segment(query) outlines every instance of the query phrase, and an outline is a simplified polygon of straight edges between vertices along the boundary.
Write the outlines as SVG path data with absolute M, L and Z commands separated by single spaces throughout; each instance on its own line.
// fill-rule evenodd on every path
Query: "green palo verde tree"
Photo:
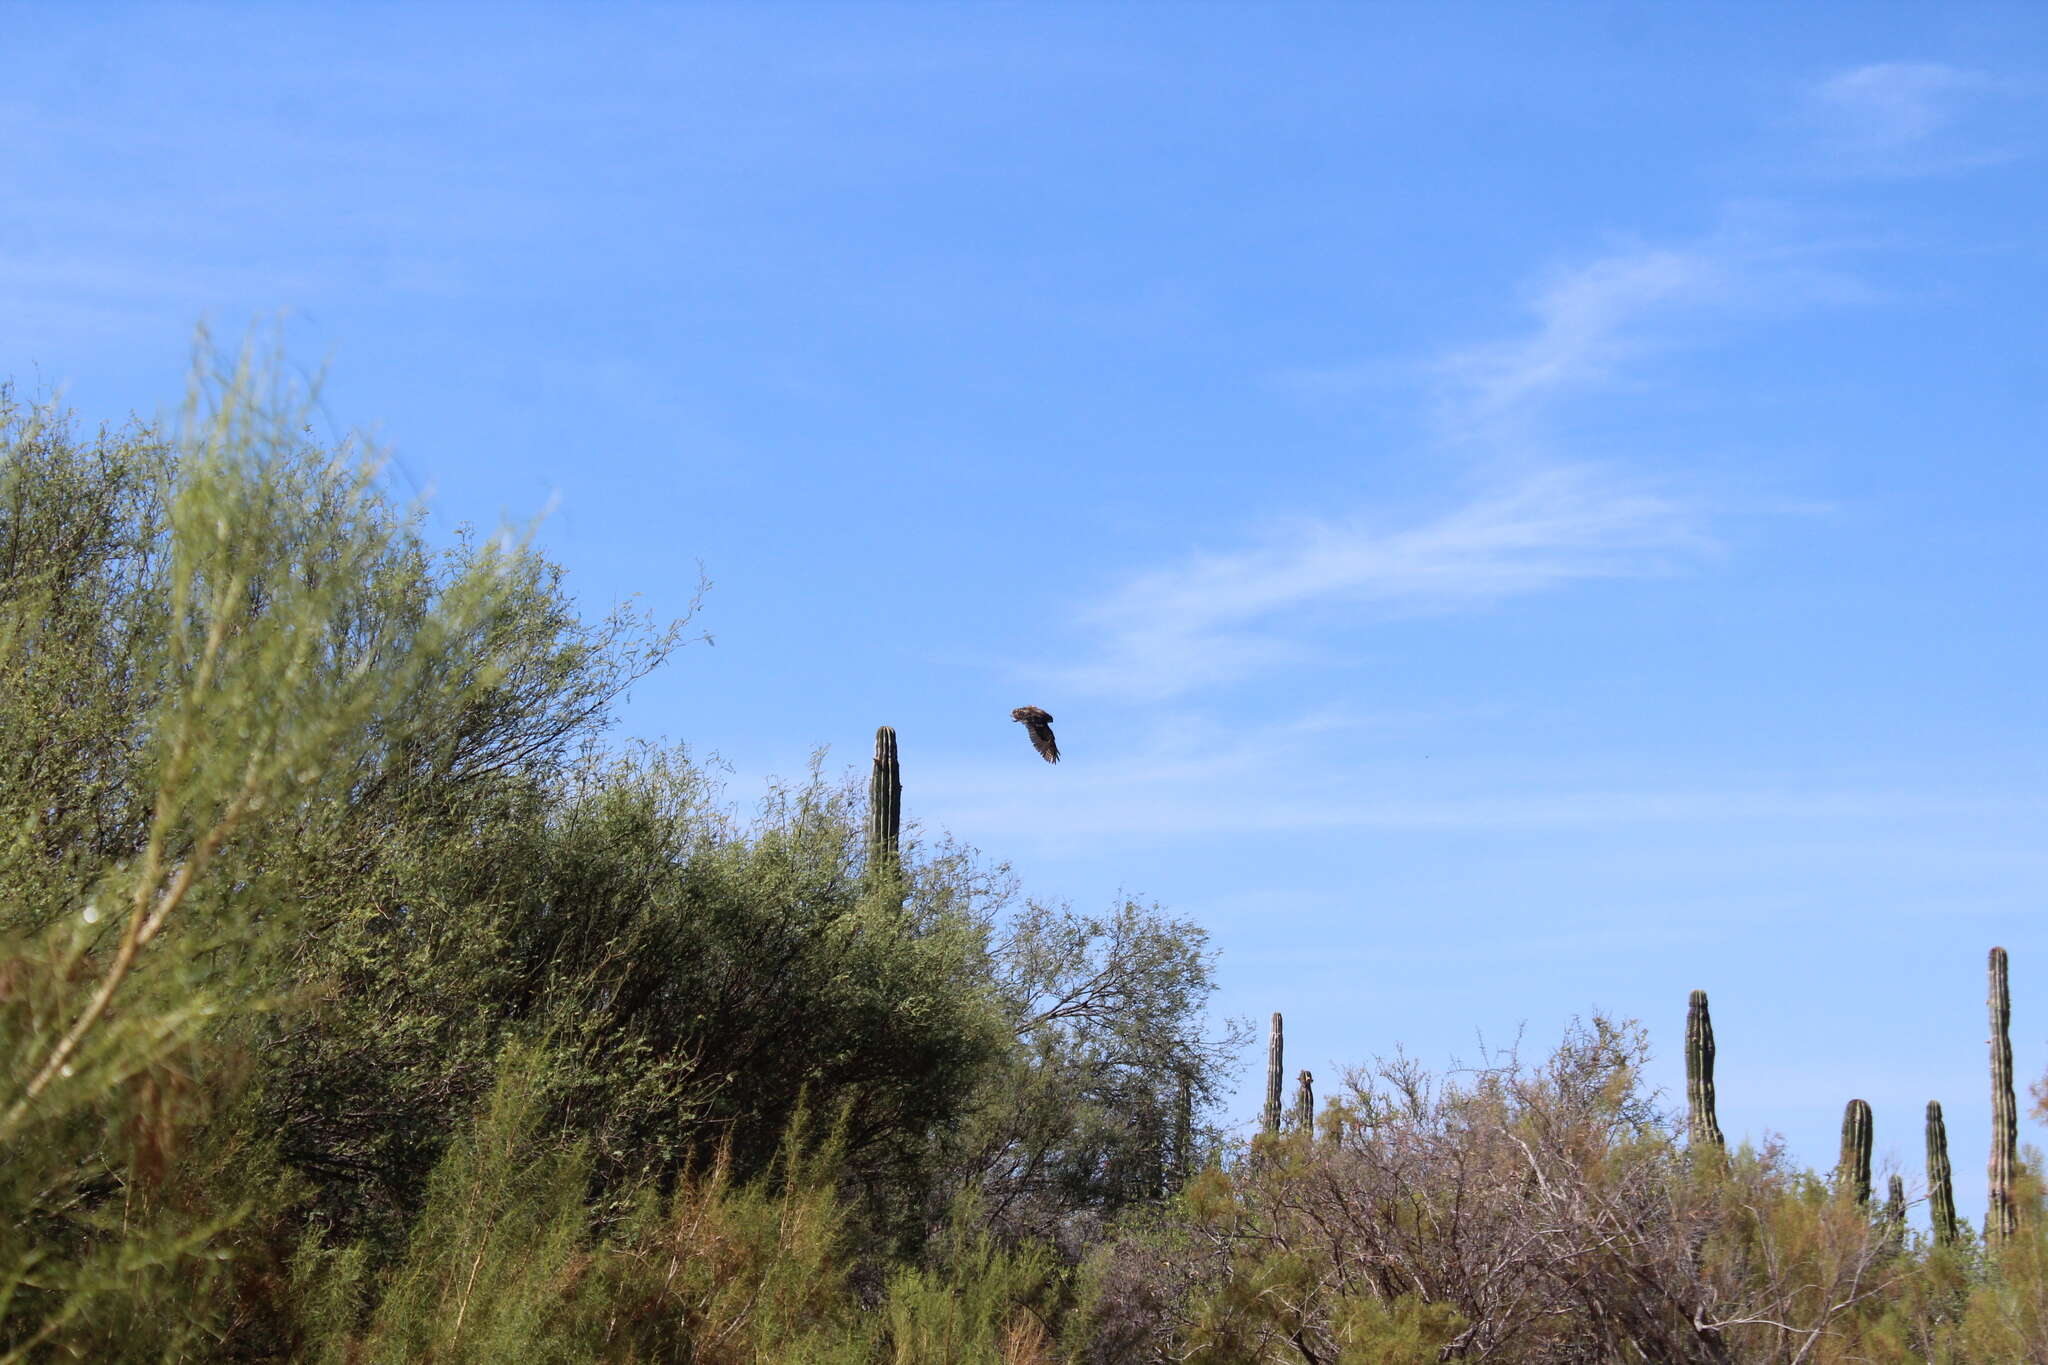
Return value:
M 1249 1031 L 1233 1020 L 1217 1031 L 1205 1015 L 1214 984 L 1215 957 L 1200 926 L 1129 900 L 1102 916 L 1031 903 L 1004 924 L 991 942 L 995 988 L 1014 1041 L 950 1139 L 949 1188 L 978 1190 L 981 1211 L 1008 1236 L 1050 1238 L 1077 1255 L 1076 1231 L 1153 1200 L 1188 1177 L 1222 1139 L 1202 1118 L 1221 1100 L 1233 1061 Z
M 510 590 L 518 550 L 493 546 L 431 584 L 394 571 L 409 555 L 414 526 L 379 494 L 367 461 L 312 452 L 303 439 L 311 398 L 279 380 L 275 360 L 248 349 L 233 363 L 202 366 L 176 438 L 142 427 L 81 442 L 54 411 L 0 406 L 0 730 L 9 737 L 0 767 L 0 1101 L 0 1360 L 57 1352 L 109 1360 L 176 1353 L 178 1337 L 215 1331 L 217 1275 L 266 1165 L 254 1147 L 216 1166 L 232 1174 L 198 1193 L 198 1162 L 174 1159 L 226 1070 L 210 1042 L 267 998 L 261 960 L 295 925 L 294 875 L 263 851 L 322 838 L 366 765 L 396 748 L 437 744 L 410 703 L 426 685 L 455 702 L 500 676 L 478 633 Z

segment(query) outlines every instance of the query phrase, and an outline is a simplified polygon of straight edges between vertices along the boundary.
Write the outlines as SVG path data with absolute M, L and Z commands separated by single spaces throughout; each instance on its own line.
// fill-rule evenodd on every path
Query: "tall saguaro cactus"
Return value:
M 1303 1070 L 1299 1073 L 1294 1116 L 1295 1126 L 1303 1132 L 1313 1133 L 1315 1111 L 1313 1093 L 1313 1079 L 1311 1071 Z
M 1989 1168 L 1989 1200 L 1985 1228 L 1986 1243 L 1996 1244 L 2009 1240 L 2018 1229 L 2018 1213 L 2014 1185 L 2017 1160 L 2017 1114 L 2012 1069 L 2008 956 L 2003 947 L 1993 947 L 1989 955 L 1989 1006 L 1992 1086 L 1992 1129 Z
M 1706 991 L 1697 989 L 1691 991 L 1685 1038 L 1685 1053 L 1689 1118 L 1689 1139 L 1692 1145 L 1724 1146 L 1724 1139 L 1716 1117 L 1714 1072 L 1715 1044 Z
M 1960 1239 L 1942 1105 L 1937 1101 L 1929 1101 L 1926 1108 L 1926 1157 L 1930 1220 L 1935 1237 L 1941 1245 L 1952 1246 Z
M 1193 1086 L 1191 1074 L 1184 1070 L 1180 1073 L 1175 1118 L 1173 1157 L 1173 1175 L 1176 1186 L 1185 1184 L 1192 1173 L 1194 1140 L 1193 1135 Z
M 1283 1110 L 1282 1103 L 1283 1063 L 1283 1020 L 1280 1012 L 1275 1012 L 1272 1016 L 1270 1033 L 1266 1100 L 1263 1118 L 1264 1132 L 1273 1134 L 1279 1131 Z
M 1841 1154 L 1837 1172 L 1838 1184 L 1851 1192 L 1859 1206 L 1868 1206 L 1871 1194 L 1871 1162 L 1873 1138 L 1873 1123 L 1871 1107 L 1863 1099 L 1852 1099 L 1845 1108 L 1841 1137 Z
M 1902 1176 L 1893 1173 L 1888 1179 L 1888 1193 L 1881 1218 L 1882 1240 L 1886 1250 L 1895 1254 L 1903 1246 L 1906 1220 L 1906 1199 Z
M 896 733 L 891 726 L 882 726 L 877 729 L 870 792 L 868 830 L 868 865 L 871 879 L 877 887 L 893 885 L 899 876 L 899 853 L 902 785 Z

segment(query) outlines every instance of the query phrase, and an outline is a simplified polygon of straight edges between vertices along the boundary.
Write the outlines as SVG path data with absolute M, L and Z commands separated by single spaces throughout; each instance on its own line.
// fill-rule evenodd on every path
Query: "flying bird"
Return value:
M 1014 709 L 1011 714 L 1013 720 L 1025 725 L 1034 748 L 1048 763 L 1059 763 L 1060 755 L 1051 726 L 1053 716 L 1037 706 L 1022 706 Z

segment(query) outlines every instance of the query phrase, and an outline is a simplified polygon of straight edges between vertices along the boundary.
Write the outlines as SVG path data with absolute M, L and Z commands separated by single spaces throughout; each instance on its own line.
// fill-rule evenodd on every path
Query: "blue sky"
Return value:
M 2048 9 L 1975 5 L 868 6 L 0 6 L 0 371 L 100 419 L 173 403 L 197 320 L 228 334 L 282 311 L 295 356 L 331 365 L 327 410 L 390 445 L 401 490 L 430 490 L 437 526 L 530 519 L 594 608 L 636 592 L 657 613 L 683 609 L 701 561 L 716 584 L 700 620 L 716 636 L 638 690 L 624 728 L 724 759 L 740 799 L 828 744 L 833 766 L 862 762 L 875 724 L 900 728 L 910 813 L 1014 863 L 1031 893 L 1093 907 L 1131 891 L 1203 921 L 1220 947 L 1226 1013 L 1287 1012 L 1291 1060 L 1322 1077 L 1399 1043 L 1433 1063 L 1525 1036 L 1538 1049 L 1594 1007 L 1647 1022 L 1675 1090 L 1686 990 L 1710 990 L 1720 1036 L 1722 1125 L 1829 1161 L 1844 1101 L 1870 1099 L 1880 1148 L 1917 1179 L 1921 1105 L 1943 1099 L 1960 1172 L 1985 1146 L 1984 950 L 2012 950 L 2021 1074 L 2048 1069 L 2048 853 L 2042 830 L 2048 247 Z M 1029 701 L 1055 713 L 1066 763 L 1040 764 L 1006 712 Z

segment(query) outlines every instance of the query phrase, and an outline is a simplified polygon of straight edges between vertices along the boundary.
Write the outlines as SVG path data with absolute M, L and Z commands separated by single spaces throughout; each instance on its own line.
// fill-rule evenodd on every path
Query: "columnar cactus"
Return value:
M 1263 1120 L 1264 1131 L 1270 1135 L 1279 1132 L 1282 1115 L 1283 1045 L 1283 1024 L 1281 1012 L 1272 1014 L 1267 1075 L 1267 1092 Z
M 1952 1246 L 1960 1239 L 1943 1112 L 1939 1101 L 1930 1101 L 1926 1108 L 1926 1156 L 1930 1220 L 1935 1237 L 1941 1245 Z
M 1314 1124 L 1313 1078 L 1311 1071 L 1303 1070 L 1299 1074 L 1294 1116 L 1294 1124 L 1300 1131 L 1312 1133 Z
M 1193 1155 L 1193 1089 L 1191 1076 L 1184 1070 L 1180 1075 L 1175 1118 L 1173 1171 L 1176 1184 L 1184 1184 L 1192 1173 Z
M 893 881 L 898 874 L 902 787 L 896 734 L 892 727 L 884 726 L 877 729 L 870 792 L 868 831 L 868 863 L 871 876 L 879 886 Z
M 1685 1049 L 1690 1143 L 1696 1146 L 1707 1144 L 1720 1148 L 1725 1143 L 1716 1118 L 1714 1075 L 1715 1044 L 1706 991 L 1696 989 L 1691 992 L 1686 1031 Z
M 1871 1162 L 1873 1135 L 1872 1111 L 1867 1102 L 1861 1099 L 1852 1099 L 1845 1108 L 1841 1136 L 1841 1153 L 1837 1171 L 1837 1184 L 1851 1193 L 1859 1206 L 1868 1206 L 1871 1194 Z
M 1988 1001 L 1991 1031 L 1990 1045 L 1992 1082 L 1992 1130 L 1989 1169 L 1989 1204 L 1985 1227 L 1986 1243 L 2004 1243 L 2018 1230 L 2018 1212 L 2015 1194 L 2015 1172 L 2017 1161 L 2017 1114 L 2013 1080 L 2010 1035 L 2010 1006 L 2007 952 L 2001 947 L 1993 947 L 1989 955 L 1990 992 Z
M 1882 1216 L 1883 1240 L 1888 1249 L 1895 1251 L 1903 1245 L 1906 1214 L 1906 1203 L 1903 1179 L 1899 1174 L 1889 1176 L 1887 1197 Z

